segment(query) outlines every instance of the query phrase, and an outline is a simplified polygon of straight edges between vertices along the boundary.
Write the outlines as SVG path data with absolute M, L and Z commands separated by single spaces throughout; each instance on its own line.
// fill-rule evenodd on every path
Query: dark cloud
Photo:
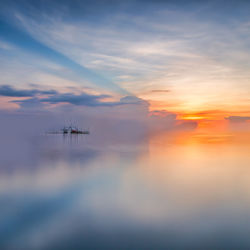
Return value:
M 77 95 L 71 93 L 61 94 L 58 93 L 58 94 L 50 96 L 51 97 L 40 99 L 41 102 L 45 102 L 53 104 L 60 103 L 67 103 L 75 105 L 90 106 L 98 106 L 102 105 L 111 106 L 115 104 L 114 102 L 105 102 L 107 103 L 101 102 L 101 99 L 106 98 L 111 96 L 105 95 L 92 95 L 84 93 Z
M 149 105 L 148 102 L 135 96 L 126 96 L 120 99 L 120 101 L 121 104 L 143 104 L 147 106 Z
M 141 104 L 146 101 L 144 101 L 141 99 L 134 96 L 127 96 L 120 99 L 120 101 L 114 102 L 106 102 L 102 101 L 102 99 L 110 97 L 109 95 L 92 95 L 84 93 L 77 95 L 71 93 L 67 93 L 65 94 L 59 94 L 53 95 L 47 98 L 40 99 L 41 102 L 45 102 L 53 104 L 60 103 L 67 103 L 75 105 L 86 106 L 92 107 L 103 106 L 115 106 L 129 104 Z
M 25 100 L 21 100 L 13 101 L 15 103 L 19 104 L 21 109 L 30 110 L 28 111 L 35 110 L 33 111 L 43 110 L 45 108 L 45 104 L 39 101 L 41 100 L 35 97 L 32 98 L 30 98 Z
M 104 102 L 103 99 L 111 97 L 110 95 L 93 95 L 82 92 L 80 94 L 68 93 L 60 93 L 55 90 L 51 90 L 27 89 L 22 89 L 18 90 L 8 85 L 0 86 L 0 96 L 17 97 L 30 97 L 29 99 L 21 100 L 17 100 L 11 101 L 18 104 L 22 107 L 20 108 L 39 107 L 39 108 L 43 107 L 45 103 L 53 104 L 62 103 L 66 103 L 79 106 L 87 106 L 91 107 L 104 106 L 108 107 L 109 106 L 114 106 L 130 104 L 143 104 L 148 105 L 147 102 L 135 96 L 126 96 L 122 98 L 118 101 L 108 102 Z M 45 98 L 38 98 L 37 95 L 49 95 Z
M 36 95 L 42 94 L 49 95 L 53 95 L 57 93 L 57 91 L 53 90 L 44 90 L 46 91 L 34 89 L 28 90 L 19 90 L 12 87 L 8 85 L 3 85 L 1 86 L 0 87 L 0 96 L 15 97 L 34 97 Z
M 228 116 L 230 117 L 225 117 L 225 119 L 230 121 L 231 122 L 243 122 L 250 121 L 250 116 Z

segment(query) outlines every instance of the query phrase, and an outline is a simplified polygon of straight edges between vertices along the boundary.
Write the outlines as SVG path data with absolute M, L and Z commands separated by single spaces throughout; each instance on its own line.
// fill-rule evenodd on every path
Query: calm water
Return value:
M 108 140 L 100 141 L 92 135 L 69 136 L 57 135 L 42 135 L 25 138 L 20 137 L 1 141 L 0 196 L 0 249 L 152 249 L 250 249 L 250 158 L 248 142 L 232 141 L 230 137 L 209 137 L 191 134 L 165 134 L 123 142 Z

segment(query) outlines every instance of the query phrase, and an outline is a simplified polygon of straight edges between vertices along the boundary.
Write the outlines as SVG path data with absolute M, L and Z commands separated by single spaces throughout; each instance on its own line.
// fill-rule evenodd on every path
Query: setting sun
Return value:
M 208 250 L 250 250 L 250 60 L 250 0 L 212 0 L 206 1 L 180 0 L 0 0 L 0 250 Z

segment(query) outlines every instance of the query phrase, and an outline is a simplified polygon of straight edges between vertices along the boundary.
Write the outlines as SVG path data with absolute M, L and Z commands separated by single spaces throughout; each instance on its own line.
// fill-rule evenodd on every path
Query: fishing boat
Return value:
M 89 131 L 87 130 L 81 130 L 76 127 L 70 126 L 68 127 L 64 127 L 62 130 L 63 134 L 89 134 Z

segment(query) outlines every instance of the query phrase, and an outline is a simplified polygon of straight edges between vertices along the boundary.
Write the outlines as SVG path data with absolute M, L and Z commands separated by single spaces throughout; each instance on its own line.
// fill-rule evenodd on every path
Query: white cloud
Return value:
M 0 49 L 7 50 L 15 49 L 14 48 L 14 46 L 4 41 L 0 40 Z
M 249 22 L 230 22 L 226 24 L 217 20 L 202 18 L 199 11 L 187 12 L 178 10 L 172 11 L 164 9 L 158 10 L 147 15 L 133 15 L 128 13 L 110 14 L 108 19 L 99 20 L 92 23 L 83 18 L 74 22 L 64 19 L 60 10 L 54 16 L 44 15 L 31 19 L 20 13 L 16 15 L 18 19 L 29 33 L 38 40 L 82 65 L 95 70 L 108 78 L 116 81 L 126 89 L 133 93 L 139 93 L 146 89 L 165 88 L 171 88 L 173 96 L 187 106 L 197 108 L 207 104 L 202 100 L 206 99 L 208 103 L 217 105 L 221 100 L 221 95 L 225 94 L 229 99 L 224 101 L 228 103 L 240 100 L 243 90 L 246 92 L 244 99 L 249 91 L 249 80 L 250 50 L 248 44 L 250 37 L 247 32 Z

